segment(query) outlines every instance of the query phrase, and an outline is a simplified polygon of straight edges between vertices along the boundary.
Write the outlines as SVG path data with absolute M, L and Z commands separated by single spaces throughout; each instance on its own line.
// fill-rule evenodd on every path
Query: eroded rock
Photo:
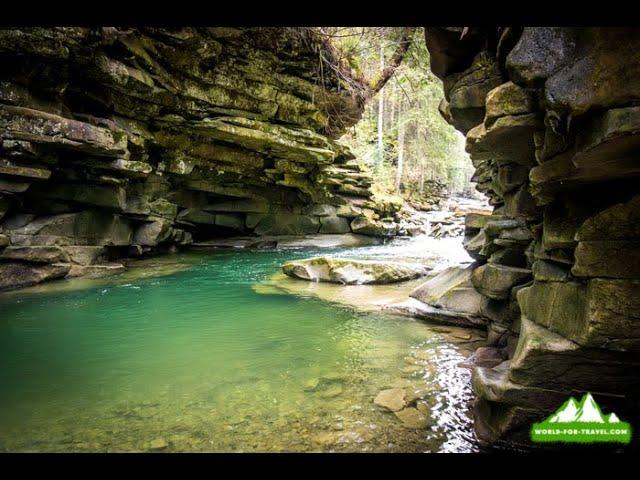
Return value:
M 400 282 L 416 278 L 428 274 L 428 267 L 390 262 L 342 259 L 326 257 L 314 257 L 316 258 L 286 262 L 282 268 L 284 273 L 289 276 L 305 280 L 347 284 L 382 284 Z

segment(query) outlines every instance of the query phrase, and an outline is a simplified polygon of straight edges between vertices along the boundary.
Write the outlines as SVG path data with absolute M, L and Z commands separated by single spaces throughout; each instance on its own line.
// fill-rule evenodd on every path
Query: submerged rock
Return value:
M 426 266 L 402 264 L 394 262 L 357 260 L 322 257 L 286 262 L 282 268 L 284 273 L 289 276 L 305 280 L 346 284 L 382 284 L 399 282 L 416 278 L 427 274 L 430 269 Z
M 424 413 L 413 407 L 408 407 L 399 411 L 393 412 L 407 428 L 418 429 L 426 428 L 429 424 L 429 419 Z
M 407 404 L 405 388 L 392 388 L 380 391 L 373 401 L 377 405 L 385 408 L 391 411 L 396 412 L 404 408 Z
M 148 447 L 149 450 L 156 451 L 167 449 L 169 445 L 167 441 L 163 438 L 158 438 L 149 442 Z

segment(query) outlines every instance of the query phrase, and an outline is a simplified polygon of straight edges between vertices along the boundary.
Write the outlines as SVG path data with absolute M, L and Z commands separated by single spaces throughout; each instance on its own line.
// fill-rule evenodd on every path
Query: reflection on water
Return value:
M 352 250 L 267 252 L 231 251 L 177 255 L 149 260 L 145 269 L 135 269 L 115 277 L 59 283 L 0 296 L 0 451 L 471 451 L 476 449 L 469 418 L 469 372 L 456 366 L 466 355 L 449 335 L 422 323 L 301 296 L 258 294 L 252 288 L 274 274 L 285 260 L 320 254 L 374 258 L 411 257 L 421 249 L 410 242 Z M 396 385 L 421 391 L 420 405 L 429 415 L 430 428 L 417 430 L 406 428 L 393 414 L 371 403 L 379 390 Z M 455 243 L 428 248 L 422 245 L 422 260 L 439 248 L 451 252 L 441 263 L 457 261 Z

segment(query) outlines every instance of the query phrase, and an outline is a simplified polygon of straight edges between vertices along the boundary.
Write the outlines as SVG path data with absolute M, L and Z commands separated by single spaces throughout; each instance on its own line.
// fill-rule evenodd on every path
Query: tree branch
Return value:
M 386 67 L 371 81 L 369 83 L 369 87 L 366 95 L 366 99 L 373 97 L 376 93 L 380 91 L 392 76 L 393 74 L 400 65 L 412 42 L 412 40 L 416 27 L 405 27 L 402 32 L 401 38 L 398 46 Z

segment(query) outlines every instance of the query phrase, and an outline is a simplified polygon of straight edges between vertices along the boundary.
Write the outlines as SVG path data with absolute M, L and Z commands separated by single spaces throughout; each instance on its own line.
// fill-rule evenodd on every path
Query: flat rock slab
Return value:
M 385 306 L 382 310 L 388 313 L 412 317 L 436 323 L 467 327 L 475 327 L 486 324 L 487 319 L 483 317 L 461 312 L 455 312 L 443 309 L 433 307 L 413 298 L 406 299 L 406 301 Z
M 412 407 L 408 407 L 393 413 L 401 420 L 401 421 L 405 427 L 413 429 L 420 429 L 428 427 L 430 422 L 428 417 L 423 413 L 416 408 Z
M 38 264 L 16 263 L 0 263 L 0 290 L 7 290 L 30 286 L 52 279 L 63 278 L 70 270 L 71 264 Z
M 355 260 L 324 257 L 315 257 L 313 258 L 287 262 L 282 267 L 284 273 L 288 276 L 311 281 L 337 283 L 346 285 L 383 284 L 399 282 L 416 278 L 427 274 L 430 268 L 420 265 L 391 262 Z
M 410 297 L 414 298 L 422 302 L 431 304 L 437 302 L 447 291 L 464 284 L 469 281 L 475 265 L 473 264 L 462 266 L 454 266 L 446 268 L 417 288 L 410 293 Z
M 390 388 L 392 389 L 381 390 L 374 399 L 374 403 L 379 406 L 386 408 L 391 411 L 396 412 L 403 409 L 407 405 L 406 398 L 406 391 L 402 388 Z
M 55 246 L 9 246 L 4 250 L 0 256 L 1 259 L 14 260 L 35 263 L 61 263 L 69 262 L 69 256 L 61 247 Z

